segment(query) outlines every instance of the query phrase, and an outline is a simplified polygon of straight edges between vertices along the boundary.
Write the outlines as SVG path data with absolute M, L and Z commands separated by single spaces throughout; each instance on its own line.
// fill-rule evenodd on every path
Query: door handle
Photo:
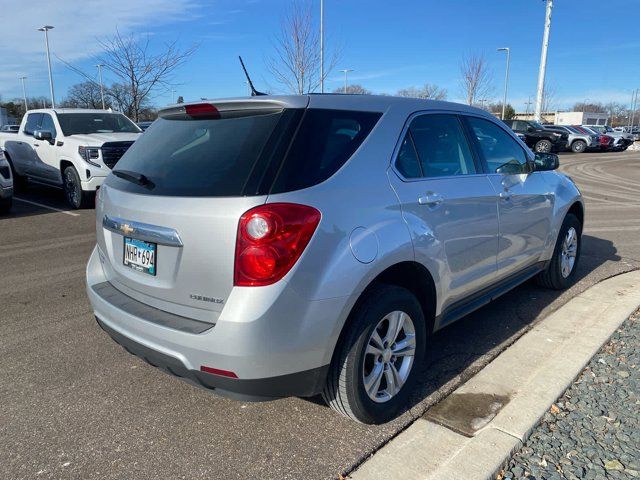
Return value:
M 507 201 L 511 199 L 511 195 L 513 194 L 507 190 L 505 190 L 499 194 L 500 199 Z
M 40 145 L 36 143 L 33 144 L 34 147 L 38 147 Z
M 418 202 L 420 205 L 424 205 L 432 207 L 436 206 L 442 203 L 444 199 L 441 195 L 433 192 L 427 192 L 426 195 L 418 197 Z

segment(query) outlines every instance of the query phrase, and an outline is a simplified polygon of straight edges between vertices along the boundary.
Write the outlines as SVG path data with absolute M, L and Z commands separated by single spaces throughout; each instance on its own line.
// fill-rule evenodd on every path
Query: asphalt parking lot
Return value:
M 336 415 L 318 399 L 286 399 L 265 403 L 242 403 L 220 398 L 170 377 L 125 352 L 96 326 L 84 290 L 84 267 L 95 241 L 94 210 L 67 212 L 61 192 L 33 185 L 16 199 L 12 215 L 0 218 L 0 419 L 0 478 L 193 478 L 328 479 L 351 470 L 423 412 L 482 367 L 535 323 L 579 292 L 604 278 L 640 267 L 640 152 L 561 155 L 561 168 L 576 181 L 588 203 L 579 283 L 562 294 L 541 289 L 529 282 L 436 335 L 431 342 L 410 411 L 385 426 L 362 426 Z

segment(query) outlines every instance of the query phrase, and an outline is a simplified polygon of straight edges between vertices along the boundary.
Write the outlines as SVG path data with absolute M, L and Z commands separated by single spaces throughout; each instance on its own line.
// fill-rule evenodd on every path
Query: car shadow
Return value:
M 14 193 L 13 206 L 9 212 L 4 214 L 0 214 L 0 221 L 5 219 L 27 217 L 47 214 L 58 213 L 55 209 L 65 211 L 73 211 L 66 202 L 62 189 L 33 183 L 31 183 L 26 187 Z
M 418 366 L 417 385 L 405 409 L 411 410 L 412 416 L 419 416 L 480 370 L 501 352 L 529 330 L 536 323 L 589 286 L 589 281 L 583 281 L 605 262 L 620 261 L 616 247 L 611 241 L 583 234 L 583 242 L 576 283 L 566 291 L 549 290 L 538 286 L 533 279 L 528 281 L 482 308 L 474 312 L 431 336 L 428 341 L 424 362 Z M 324 404 L 320 395 L 306 400 L 319 404 Z

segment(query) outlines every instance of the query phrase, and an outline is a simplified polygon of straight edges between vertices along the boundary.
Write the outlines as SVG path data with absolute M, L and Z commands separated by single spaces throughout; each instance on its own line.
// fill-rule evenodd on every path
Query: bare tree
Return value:
M 320 83 L 320 47 L 318 30 L 314 24 L 310 2 L 303 4 L 296 0 L 292 4 L 290 10 L 281 21 L 281 31 L 274 41 L 274 54 L 267 61 L 267 68 L 276 81 L 288 91 L 295 94 L 305 94 L 316 90 Z M 338 54 L 334 52 L 329 57 L 329 61 L 324 70 L 325 79 L 337 62 Z
M 545 85 L 542 94 L 542 103 L 541 112 L 551 112 L 555 110 L 557 105 L 556 98 L 556 90 L 555 86 L 545 83 Z
M 120 79 L 120 85 L 129 90 L 128 95 L 120 95 L 122 102 L 126 97 L 131 103 L 125 108 L 121 107 L 123 111 L 129 111 L 132 118 L 138 122 L 145 101 L 149 100 L 150 96 L 159 89 L 166 89 L 170 87 L 173 75 L 178 68 L 183 65 L 195 51 L 197 47 L 193 46 L 185 50 L 179 49 L 176 42 L 168 43 L 160 54 L 151 54 L 149 46 L 149 37 L 143 40 L 138 40 L 132 35 L 124 38 L 118 31 L 113 37 L 99 42 L 104 51 L 100 58 L 101 63 Z
M 479 98 L 487 98 L 492 93 L 492 76 L 488 66 L 487 60 L 483 54 L 473 54 L 464 56 L 460 65 L 460 71 L 462 76 L 461 81 L 461 86 L 468 104 L 472 105 L 477 102 Z
M 574 111 L 587 112 L 599 113 L 603 113 L 607 112 L 607 108 L 599 102 L 579 102 L 574 104 L 573 109 Z
M 411 87 L 399 90 L 396 95 L 401 97 L 405 97 L 425 99 L 442 100 L 446 99 L 447 95 L 447 91 L 433 84 L 426 83 L 422 88 Z
M 344 87 L 340 87 L 333 90 L 333 93 L 337 93 L 356 94 L 368 95 L 372 94 L 372 92 L 359 84 L 349 84 L 346 89 L 346 93 Z
M 100 86 L 94 82 L 88 81 L 87 81 L 73 85 L 69 89 L 67 95 L 62 104 L 63 107 L 83 108 L 102 109 L 102 104 L 100 90 Z M 105 98 L 106 108 L 110 107 L 110 102 L 108 102 L 108 92 L 105 91 Z

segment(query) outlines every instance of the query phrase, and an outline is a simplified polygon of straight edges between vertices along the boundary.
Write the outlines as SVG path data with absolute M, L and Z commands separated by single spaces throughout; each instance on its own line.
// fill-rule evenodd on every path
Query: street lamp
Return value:
M 48 25 L 46 25 L 36 30 L 45 32 L 45 41 L 47 58 L 49 79 L 50 87 L 50 91 L 52 106 L 55 110 L 55 100 L 53 83 L 51 66 L 49 46 L 48 35 L 48 31 L 55 27 Z
M 320 0 L 320 92 L 324 94 L 324 0 Z
M 506 67 L 505 80 L 503 100 L 502 107 L 502 112 L 501 119 L 505 121 L 505 111 L 507 99 L 508 84 L 509 76 L 510 54 L 510 47 L 502 47 L 497 49 L 497 51 L 506 51 L 507 55 L 506 62 Z
M 347 74 L 350 72 L 355 71 L 352 69 L 342 69 L 337 71 L 345 73 L 344 74 L 344 89 L 343 93 L 346 94 L 347 92 Z
M 28 109 L 28 105 L 26 95 L 25 82 L 26 76 L 19 77 L 19 80 L 20 78 L 22 84 L 23 98 L 25 109 L 25 114 Z
M 104 90 L 103 85 L 102 70 L 102 66 L 103 68 L 104 64 L 99 64 L 95 66 L 99 69 L 98 70 L 99 76 L 100 90 L 102 106 L 102 109 L 105 110 Z
M 545 22 L 541 55 L 538 80 L 536 101 L 535 106 L 534 120 L 541 122 L 541 113 L 543 101 L 546 70 L 547 54 L 549 39 L 551 20 L 551 16 L 553 5 L 553 0 L 546 0 L 546 7 Z

